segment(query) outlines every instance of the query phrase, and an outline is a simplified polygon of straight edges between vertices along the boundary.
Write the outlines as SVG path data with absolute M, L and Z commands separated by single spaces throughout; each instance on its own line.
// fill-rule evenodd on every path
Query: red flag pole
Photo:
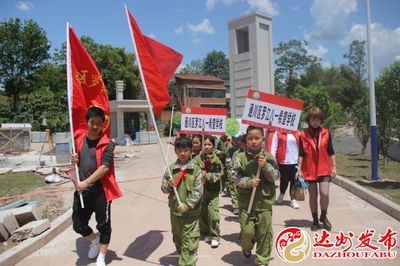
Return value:
M 150 113 L 154 126 L 156 133 L 157 139 L 163 156 L 164 162 L 168 172 L 169 176 L 170 179 L 173 180 L 173 178 L 164 150 L 159 134 L 159 132 L 156 123 L 154 114 L 150 100 L 150 98 L 146 84 L 146 83 L 142 69 L 139 54 L 137 48 L 135 39 L 132 27 L 130 21 L 129 16 L 129 12 L 127 6 L 128 5 L 125 5 L 125 9 L 129 27 L 134 46 L 136 57 L 137 63 L 138 61 L 139 70 L 146 98 L 149 108 Z M 173 190 L 175 194 L 178 204 L 182 204 L 175 186 L 173 186 Z
M 71 141 L 72 149 L 72 153 L 74 154 L 76 153 L 75 146 L 72 115 L 72 101 L 73 89 L 72 78 L 71 57 L 71 53 L 69 35 L 70 24 L 67 21 L 67 90 L 69 118 L 70 124 Z M 75 171 L 77 180 L 75 181 L 80 182 L 78 165 L 75 162 Z M 84 203 L 82 193 L 79 193 L 81 207 L 84 208 Z

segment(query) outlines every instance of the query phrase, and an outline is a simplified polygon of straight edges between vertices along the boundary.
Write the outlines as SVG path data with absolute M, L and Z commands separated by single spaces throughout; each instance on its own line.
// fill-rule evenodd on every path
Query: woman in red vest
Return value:
M 324 122 L 325 116 L 322 110 L 317 107 L 313 107 L 307 112 L 305 120 L 309 126 L 300 134 L 299 153 L 298 165 L 300 170 L 298 174 L 302 176 L 305 180 L 309 182 L 309 204 L 313 219 L 314 220 L 310 230 L 315 231 L 321 228 L 319 221 L 323 223 L 323 228 L 329 231 L 331 230 L 332 226 L 327 217 L 327 211 L 329 203 L 329 190 L 331 178 L 336 177 L 336 166 L 335 155 L 332 144 L 332 139 L 328 130 L 320 126 Z M 318 221 L 318 187 L 319 187 L 321 215 Z
M 277 203 L 281 204 L 283 201 L 285 193 L 290 182 L 290 190 L 293 188 L 297 171 L 297 167 L 299 151 L 298 144 L 299 146 L 299 131 L 293 134 L 289 133 L 284 133 L 276 131 L 272 136 L 270 153 L 275 157 L 278 163 L 280 175 L 280 195 L 278 196 Z M 291 198 L 290 206 L 295 209 L 299 209 L 299 205 L 295 199 Z

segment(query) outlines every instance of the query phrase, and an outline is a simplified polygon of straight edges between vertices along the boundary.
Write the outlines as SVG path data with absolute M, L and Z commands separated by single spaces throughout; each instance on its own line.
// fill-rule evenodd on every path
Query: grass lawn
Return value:
M 16 195 L 28 192 L 38 187 L 45 186 L 46 184 L 42 175 L 27 172 L 19 173 L 12 173 L 10 172 L 0 175 L 0 197 L 8 196 L 12 195 Z
M 349 179 L 364 187 L 369 189 L 389 199 L 398 204 L 400 204 L 400 163 L 387 159 L 386 161 L 386 165 L 383 165 L 383 161 L 381 158 L 378 162 L 378 174 L 382 181 L 373 183 L 367 182 L 370 180 L 371 172 L 371 163 L 369 155 L 351 154 L 337 154 L 336 155 L 338 175 Z

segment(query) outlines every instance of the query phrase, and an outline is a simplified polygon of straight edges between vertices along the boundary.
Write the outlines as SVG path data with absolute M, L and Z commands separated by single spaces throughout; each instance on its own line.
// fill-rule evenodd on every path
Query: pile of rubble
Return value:
M 0 214 L 0 241 L 7 241 L 10 237 L 13 242 L 19 242 L 24 240 L 38 235 L 50 228 L 50 221 L 47 219 L 42 219 L 39 213 L 37 201 L 32 201 L 18 200 L 6 205 L 1 207 Z

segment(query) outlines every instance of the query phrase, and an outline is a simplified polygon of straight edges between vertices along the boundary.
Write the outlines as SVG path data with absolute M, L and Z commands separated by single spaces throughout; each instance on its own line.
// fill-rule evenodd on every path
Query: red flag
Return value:
M 71 27 L 68 28 L 69 49 L 69 69 L 70 73 L 68 78 L 70 82 L 69 88 L 70 92 L 70 101 L 72 112 L 72 122 L 74 138 L 76 139 L 79 132 L 86 132 L 87 128 L 86 113 L 89 107 L 94 106 L 101 108 L 105 111 L 106 118 L 105 125 L 103 130 L 108 137 L 110 137 L 110 115 L 108 95 L 101 75 L 94 62 L 89 54 Z
M 137 49 L 139 68 L 140 68 L 144 78 L 144 87 L 148 92 L 155 116 L 159 116 L 166 105 L 169 103 L 170 99 L 167 87 L 169 82 L 183 58 L 181 54 L 167 46 L 148 37 L 143 35 L 135 20 L 126 7 L 126 9 L 128 18 L 134 39 L 136 49 Z

